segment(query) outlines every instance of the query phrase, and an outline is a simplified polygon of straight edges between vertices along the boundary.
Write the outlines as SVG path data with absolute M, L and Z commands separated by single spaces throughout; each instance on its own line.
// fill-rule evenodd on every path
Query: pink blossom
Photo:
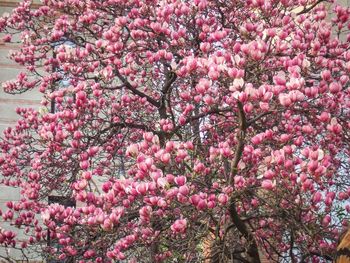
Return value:
M 245 180 L 243 176 L 235 176 L 234 179 L 234 183 L 236 187 L 240 188 L 244 186 L 245 184 Z
M 186 183 L 187 179 L 185 176 L 179 176 L 174 179 L 176 184 L 180 186 L 182 186 Z
M 228 196 L 225 194 L 221 194 L 218 196 L 218 200 L 222 205 L 226 205 L 226 204 L 228 200 Z
M 169 153 L 165 153 L 161 156 L 161 160 L 162 162 L 167 164 L 167 162 L 168 164 L 171 158 L 170 154 Z
M 341 86 L 340 84 L 336 82 L 332 82 L 329 86 L 329 89 L 331 93 L 337 93 L 341 90 Z
M 320 192 L 316 192 L 313 196 L 313 202 L 317 204 L 318 203 L 322 200 L 322 194 Z
M 145 195 L 148 190 L 148 184 L 146 183 L 141 183 L 137 185 L 136 188 L 137 193 L 142 194 L 140 195 Z
M 267 179 L 265 180 L 263 180 L 261 184 L 262 188 L 266 189 L 267 190 L 273 190 L 275 187 L 275 182 L 274 184 L 271 180 Z
M 180 233 L 184 233 L 186 231 L 187 225 L 187 219 L 180 219 L 176 220 L 171 226 L 171 229 L 175 234 Z

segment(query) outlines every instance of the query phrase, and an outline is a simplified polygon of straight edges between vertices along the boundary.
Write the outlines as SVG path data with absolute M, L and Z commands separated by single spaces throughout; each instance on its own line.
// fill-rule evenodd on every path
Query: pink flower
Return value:
M 80 180 L 77 184 L 77 188 L 81 190 L 85 189 L 87 187 L 88 183 L 86 179 L 84 179 Z
M 334 94 L 339 92 L 340 90 L 341 92 L 341 85 L 337 82 L 332 82 L 329 86 L 329 88 L 330 92 Z
M 138 145 L 136 144 L 132 144 L 127 148 L 126 152 L 126 156 L 130 156 L 133 157 L 137 156 L 139 149 L 138 150 Z
M 187 220 L 185 219 L 179 219 L 177 220 L 172 224 L 171 229 L 175 234 L 180 233 L 184 233 L 187 227 Z
M 189 191 L 189 189 L 187 185 L 183 185 L 179 187 L 179 193 L 185 196 L 188 195 Z
M 279 101 L 282 106 L 289 107 L 292 103 L 292 101 L 287 94 L 280 94 L 279 99 Z
M 251 142 L 256 145 L 260 144 L 264 139 L 264 134 L 259 134 L 255 135 L 253 138 L 252 136 Z
M 203 53 L 208 53 L 208 51 L 209 51 L 211 47 L 210 43 L 207 42 L 203 43 L 203 42 L 200 44 L 200 48 Z
M 330 215 L 326 215 L 323 219 L 322 221 L 322 225 L 325 227 L 329 226 L 330 222 L 331 222 L 331 218 Z
M 234 183 L 237 188 L 241 188 L 244 187 L 246 181 L 245 180 L 243 176 L 235 176 L 234 179 Z
M 179 176 L 174 179 L 175 183 L 179 186 L 182 186 L 186 183 L 187 179 L 185 176 Z
M 266 189 L 267 190 L 273 190 L 275 187 L 275 182 L 274 184 L 271 180 L 267 179 L 265 180 L 263 180 L 261 184 L 262 188 Z
M 146 183 L 141 183 L 136 186 L 136 190 L 138 194 L 145 195 L 148 190 L 148 184 Z
M 320 202 L 322 199 L 322 194 L 320 192 L 316 192 L 313 196 L 313 197 L 312 201 L 316 204 Z
M 218 199 L 219 203 L 223 205 L 227 205 L 226 204 L 228 200 L 228 198 L 227 194 L 219 194 Z
M 273 79 L 274 83 L 277 85 L 285 85 L 286 83 L 285 77 L 282 75 L 276 75 L 278 76 L 274 76 Z
M 209 70 L 208 74 L 209 78 L 213 80 L 217 80 L 218 79 L 220 74 L 219 75 L 219 71 L 213 68 Z
M 143 207 L 139 210 L 140 218 L 143 222 L 147 222 L 151 219 L 150 218 L 152 212 L 152 208 L 149 206 L 145 206 Z
M 168 164 L 171 158 L 170 154 L 168 153 L 164 153 L 163 155 L 162 153 L 161 160 L 162 162 L 166 164 Z
M 321 76 L 323 80 L 328 81 L 329 81 L 331 77 L 331 72 L 329 70 L 325 70 L 321 72 Z
M 326 112 L 322 112 L 320 116 L 319 115 L 319 119 L 323 122 L 327 122 L 329 121 L 331 117 L 330 113 Z
M 85 92 L 84 91 L 80 91 L 76 93 L 76 99 L 79 100 L 85 101 L 87 96 Z
M 267 179 L 273 179 L 275 176 L 275 172 L 271 170 L 267 170 L 264 174 L 264 178 Z
M 201 210 L 205 210 L 207 207 L 207 201 L 203 199 L 200 199 L 197 205 L 197 209 Z

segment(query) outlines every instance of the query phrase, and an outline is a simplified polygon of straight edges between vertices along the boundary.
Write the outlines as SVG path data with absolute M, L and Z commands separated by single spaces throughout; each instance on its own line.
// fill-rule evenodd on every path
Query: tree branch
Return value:
M 248 242 L 248 247 L 247 252 L 251 259 L 251 263 L 260 263 L 260 258 L 257 245 L 252 234 L 248 229 L 246 225 L 239 216 L 237 211 L 235 202 L 232 196 L 230 200 L 229 213 L 232 221 L 240 232 Z M 232 185 L 233 178 L 237 173 L 238 164 L 240 160 L 243 153 L 245 136 L 246 129 L 248 128 L 248 124 L 245 115 L 242 103 L 238 101 L 237 105 L 238 107 L 239 129 L 237 136 L 238 142 L 236 148 L 235 156 L 231 166 L 231 176 L 230 181 Z
M 142 98 L 146 98 L 148 102 L 158 108 L 162 105 L 159 102 L 147 95 L 135 88 L 127 81 L 127 79 L 122 76 L 118 70 L 116 70 L 116 76 L 120 79 L 127 89 L 134 93 L 135 94 Z
M 212 109 L 207 112 L 204 112 L 197 115 L 191 117 L 187 119 L 183 125 L 179 125 L 174 128 L 173 132 L 176 133 L 181 127 L 194 121 L 212 114 L 219 114 L 224 112 L 228 112 L 231 111 L 231 108 L 227 107 L 222 109 L 216 108 Z
M 324 0 L 320 0 L 316 2 L 310 6 L 306 8 L 305 8 L 301 11 L 296 14 L 299 15 L 304 14 L 309 12 L 319 4 L 322 2 L 326 1 Z

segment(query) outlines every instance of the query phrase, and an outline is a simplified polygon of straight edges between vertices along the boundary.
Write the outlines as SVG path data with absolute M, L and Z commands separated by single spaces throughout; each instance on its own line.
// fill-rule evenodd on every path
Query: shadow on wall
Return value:
M 337 248 L 337 252 L 336 256 L 335 263 L 350 263 L 350 228 L 341 236 L 339 244 Z

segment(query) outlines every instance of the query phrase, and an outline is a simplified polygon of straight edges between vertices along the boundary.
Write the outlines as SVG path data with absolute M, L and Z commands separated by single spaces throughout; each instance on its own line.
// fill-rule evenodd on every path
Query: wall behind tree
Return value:
M 22 94 L 12 95 L 4 92 L 3 88 L 0 86 L 0 135 L 8 127 L 14 126 L 19 117 L 16 113 L 16 107 L 31 107 L 36 108 L 40 106 L 40 94 L 36 91 L 32 91 Z M 15 78 L 17 75 L 23 68 L 19 66 L 9 59 L 9 52 L 18 48 L 19 44 L 5 43 L 2 39 L 2 35 L 0 35 L 0 84 L 1 84 L 5 81 Z M 1 185 L 0 188 L 0 208 L 3 212 L 6 211 L 6 202 L 18 200 L 20 199 L 20 193 L 18 189 Z M 6 13 L 10 13 L 12 9 L 18 5 L 19 0 L 0 0 L 0 15 L 6 15 Z M 0 263 L 4 256 L 8 253 L 20 259 L 21 253 L 10 248 L 6 249 L 0 247 Z M 9 228 L 8 223 L 2 222 L 0 220 L 0 228 Z M 40 1 L 35 1 L 33 2 L 37 3 Z M 38 6 L 38 4 L 34 4 L 34 6 Z

